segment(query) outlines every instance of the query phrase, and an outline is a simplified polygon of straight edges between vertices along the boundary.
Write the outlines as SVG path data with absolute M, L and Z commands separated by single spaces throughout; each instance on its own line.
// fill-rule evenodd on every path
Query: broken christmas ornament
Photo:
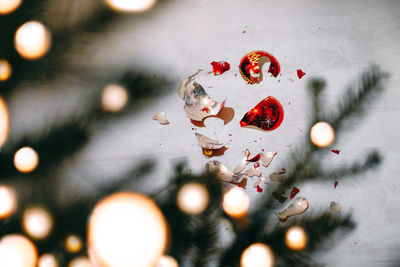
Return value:
M 260 102 L 252 109 L 246 113 L 240 122 L 241 127 L 254 128 L 264 131 L 271 131 L 279 127 L 283 120 L 284 115 L 284 111 L 283 107 L 279 101 L 275 97 L 269 96 Z
M 219 179 L 226 182 L 235 183 L 239 183 L 243 180 L 244 174 L 235 174 L 220 162 L 215 160 L 211 161 L 207 162 L 205 167 L 207 171 L 215 173 Z
M 153 120 L 157 120 L 161 125 L 169 124 L 169 122 L 166 116 L 165 112 L 160 112 L 153 116 Z
M 230 69 L 230 64 L 228 62 L 224 61 L 216 62 L 215 61 L 211 62 L 211 64 L 213 67 L 214 76 L 215 75 L 219 75 Z
M 198 144 L 202 149 L 203 154 L 209 157 L 216 155 L 216 151 L 225 147 L 225 144 L 221 143 L 217 140 L 215 140 L 204 135 L 197 133 L 195 133 L 196 139 L 197 137 Z
M 276 213 L 276 215 L 279 219 L 281 222 L 285 222 L 289 216 L 290 217 L 296 215 L 298 215 L 306 211 L 307 210 L 309 205 L 307 200 L 306 199 L 302 197 L 299 197 L 295 199 L 289 207 L 282 211 L 278 213 Z
M 342 205 L 334 201 L 333 200 L 330 204 L 330 206 L 329 206 L 331 210 L 337 213 L 341 213 L 340 212 L 342 208 Z
M 188 117 L 192 120 L 197 121 L 201 121 L 205 118 L 210 116 L 217 115 L 224 106 L 226 101 L 225 99 L 222 103 L 214 100 L 206 93 L 204 89 L 200 84 L 195 81 L 195 76 L 200 72 L 198 72 L 183 80 L 180 85 L 178 92 L 180 97 L 185 101 L 184 109 Z
M 241 172 L 245 168 L 248 163 L 248 159 L 250 155 L 250 152 L 247 148 L 244 152 L 243 158 L 241 162 L 239 164 L 234 170 L 234 173 L 237 174 Z
M 264 167 L 268 167 L 276 154 L 278 153 L 276 152 L 268 152 L 264 153 L 265 152 L 261 153 L 260 154 L 260 159 L 262 163 L 262 164 Z
M 268 71 L 272 76 L 277 77 L 280 72 L 280 67 L 279 63 L 275 57 L 268 53 L 264 51 L 254 51 L 247 54 L 242 58 L 239 66 L 239 70 L 244 80 L 249 84 L 260 83 L 263 79 L 262 70 L 264 63 L 270 62 L 270 65 Z

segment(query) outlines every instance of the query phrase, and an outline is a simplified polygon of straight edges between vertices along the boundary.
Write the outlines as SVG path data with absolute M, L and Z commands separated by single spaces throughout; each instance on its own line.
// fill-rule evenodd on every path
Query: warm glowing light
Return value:
M 83 256 L 82 257 L 78 257 L 73 259 L 69 262 L 68 267 L 92 267 L 88 258 Z M 98 267 L 97 265 L 93 265 L 93 267 Z
M 208 207 L 209 197 L 208 192 L 204 185 L 197 183 L 188 183 L 181 187 L 178 193 L 177 200 L 178 205 L 181 210 L 186 213 L 191 214 L 198 214 L 204 211 Z
M 293 250 L 301 250 L 305 248 L 307 244 L 307 235 L 304 230 L 300 227 L 294 226 L 296 227 L 292 227 L 287 230 L 285 238 L 285 242 L 287 246 L 288 247 Z
M 223 197 L 223 208 L 224 210 L 229 216 L 238 218 L 239 217 L 243 217 L 247 212 L 249 208 L 250 202 L 248 195 L 244 192 L 244 190 L 238 187 L 232 187 L 229 191 L 225 192 L 225 193 Z
M 334 130 L 331 125 L 326 122 L 317 122 L 311 129 L 310 134 L 310 138 L 313 144 L 319 147 L 326 147 L 331 145 L 335 139 L 335 135 Z
M 251 245 L 243 252 L 243 253 L 241 257 L 240 264 L 241 267 L 272 267 L 274 264 L 274 256 L 272 251 L 270 247 L 262 243 L 255 243 Z
M 155 4 L 156 0 L 105 0 L 106 2 L 112 9 L 116 11 L 129 12 L 141 12 L 145 11 L 149 9 Z
M 51 231 L 53 226 L 53 221 L 52 217 L 48 211 L 43 208 L 39 207 L 32 207 L 25 210 L 23 214 L 23 218 L 22 222 L 25 232 L 32 237 L 36 239 L 43 239 L 47 237 Z
M 51 36 L 49 31 L 42 23 L 35 21 L 29 21 L 24 24 L 17 29 L 15 36 L 14 44 L 17 51 L 22 57 L 26 59 L 33 60 L 38 59 L 44 56 L 48 51 L 50 47 L 51 41 Z
M 147 197 L 137 193 L 127 192 L 120 192 L 107 197 L 99 202 L 95 207 L 89 220 L 88 243 L 90 260 L 93 265 L 99 267 L 114 266 L 112 267 L 133 266 L 147 266 L 152 267 L 163 253 L 167 242 L 167 231 L 166 222 L 162 213 L 153 200 Z
M 37 166 L 39 161 L 39 157 L 36 151 L 33 149 L 29 147 L 23 147 L 16 152 L 14 156 L 14 164 L 17 170 L 23 173 L 26 173 L 31 172 L 36 169 Z
M 179 267 L 178 262 L 172 257 L 168 255 L 164 255 L 160 257 L 157 263 L 154 267 Z
M 0 184 L 0 219 L 8 217 L 14 213 L 17 207 L 17 198 L 16 193 L 11 187 L 5 186 L 1 186 Z
M 0 148 L 6 140 L 8 135 L 9 123 L 9 118 L 7 106 L 5 102 L 1 96 L 0 97 Z
M 20 5 L 22 1 L 23 0 L 0 0 L 0 14 L 3 15 L 11 13 L 17 9 Z
M 0 266 L 25 267 L 35 267 L 37 262 L 37 252 L 36 248 L 31 241 L 22 235 L 18 234 L 9 234 L 0 239 Z
M 10 64 L 7 60 L 3 59 L 0 59 L 0 82 L 3 81 L 5 81 L 9 79 L 12 73 L 12 68 Z M 1 2 L 1 0 L 0 0 L 0 4 Z
M 80 251 L 82 249 L 83 245 L 81 238 L 78 237 L 74 235 L 71 235 L 67 237 L 65 243 L 66 250 L 71 253 L 76 253 Z
M 36 267 L 59 267 L 58 262 L 56 258 L 53 254 L 48 253 L 41 255 L 38 262 L 38 266 Z
M 117 112 L 124 108 L 127 103 L 128 99 L 128 94 L 127 90 L 123 87 L 119 85 L 114 84 L 110 84 L 104 88 L 102 96 L 102 106 L 105 111 L 113 112 Z

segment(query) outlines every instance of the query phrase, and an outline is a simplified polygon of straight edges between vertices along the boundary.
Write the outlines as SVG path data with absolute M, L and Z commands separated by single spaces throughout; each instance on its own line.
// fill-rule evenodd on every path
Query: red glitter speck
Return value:
M 208 113 L 209 113 L 209 108 L 208 107 L 204 107 L 201 111 Z
M 290 199 L 294 198 L 299 192 L 300 191 L 297 187 L 293 187 L 293 188 L 290 194 Z
M 230 64 L 228 62 L 224 61 L 216 62 L 215 61 L 211 62 L 211 64 L 213 67 L 214 76 L 215 75 L 219 75 L 230 69 Z
M 247 32 L 248 31 L 244 30 L 242 32 L 243 34 Z
M 335 181 L 334 186 L 334 188 L 335 190 L 338 184 L 338 181 Z
M 302 69 L 297 69 L 297 75 L 300 80 L 306 73 L 301 70 Z
M 260 193 L 264 190 L 258 185 L 257 186 L 257 192 Z
M 339 154 L 340 152 L 340 150 L 332 150 L 330 151 L 336 154 Z
M 228 135 L 231 136 L 233 135 L 229 133 Z

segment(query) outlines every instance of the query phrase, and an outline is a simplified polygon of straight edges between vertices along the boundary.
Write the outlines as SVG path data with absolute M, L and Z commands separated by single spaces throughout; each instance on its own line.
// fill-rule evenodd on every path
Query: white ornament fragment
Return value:
M 261 153 L 260 156 L 260 160 L 262 161 L 262 165 L 265 167 L 268 167 L 276 154 L 278 153 L 276 152 L 267 152 L 265 153 Z
M 235 168 L 233 172 L 236 174 L 240 173 L 246 166 L 249 162 L 247 161 L 250 154 L 250 152 L 247 148 L 244 152 L 243 158 L 239 165 Z
M 279 220 L 283 222 L 286 221 L 288 217 L 301 214 L 307 210 L 309 205 L 307 200 L 306 199 L 302 197 L 295 198 L 291 205 L 284 210 L 278 213 L 276 213 L 276 215 L 279 219 Z
M 254 166 L 250 167 L 252 168 L 247 169 L 244 173 L 244 175 L 248 176 L 249 177 L 253 177 L 255 176 L 260 177 L 262 174 L 261 170 L 258 168 L 254 168 Z
M 214 172 L 216 173 L 217 177 L 223 181 L 233 183 L 240 183 L 242 180 L 244 176 L 243 174 L 235 174 L 226 167 L 220 162 L 215 160 L 214 160 L 207 162 L 205 167 L 207 171 Z
M 169 124 L 169 122 L 166 116 L 165 112 L 160 112 L 153 116 L 153 120 L 157 120 L 161 125 Z
M 261 177 L 254 183 L 253 187 L 256 188 L 258 187 L 256 186 L 260 186 L 260 184 L 264 183 L 268 180 L 267 179 L 266 177 Z
M 208 149 L 219 149 L 223 147 L 225 145 L 217 140 L 213 139 L 201 134 L 197 133 L 195 133 L 195 135 L 198 141 L 198 145 L 203 148 Z
M 335 212 L 337 213 L 341 213 L 340 212 L 342 208 L 342 205 L 334 201 L 333 200 L 330 204 L 330 209 Z

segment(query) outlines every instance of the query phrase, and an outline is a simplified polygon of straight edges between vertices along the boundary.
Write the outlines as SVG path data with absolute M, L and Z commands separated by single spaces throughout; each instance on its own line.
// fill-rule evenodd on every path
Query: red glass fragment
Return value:
M 304 73 L 301 69 L 297 69 L 297 75 L 300 80 L 306 73 Z
M 255 127 L 261 130 L 268 131 L 274 130 L 279 127 L 283 120 L 284 114 L 284 110 L 280 102 L 276 98 L 269 96 L 260 102 L 252 109 L 246 113 L 240 122 L 241 127 Z
M 272 193 L 272 195 L 275 199 L 281 203 L 284 203 L 287 199 L 287 197 L 283 196 L 283 193 L 279 193 L 275 191 L 275 192 Z
M 256 155 L 256 156 L 252 158 L 247 160 L 249 162 L 258 162 L 260 159 L 261 155 L 259 154 Z
M 211 64 L 213 67 L 214 76 L 215 75 L 219 75 L 230 69 L 230 64 L 228 62 L 224 61 L 216 62 L 215 61 L 211 62 Z
M 296 187 L 293 187 L 293 188 L 290 194 L 290 199 L 292 199 L 298 194 L 300 190 Z
M 338 181 L 335 181 L 334 186 L 334 188 L 335 190 L 338 184 Z
M 260 167 L 260 163 L 258 162 L 257 162 L 253 165 L 255 169 L 256 168 L 259 168 Z
M 272 74 L 276 78 L 280 72 L 280 67 L 279 63 L 276 58 L 272 55 L 264 51 L 252 51 L 247 54 L 242 58 L 239 66 L 239 70 L 243 78 L 248 84 L 252 84 L 261 82 L 263 78 L 262 75 L 262 68 L 265 62 L 270 62 L 270 66 L 268 72 Z
M 261 193 L 263 190 L 258 184 L 257 187 L 257 192 Z
M 340 150 L 332 150 L 330 151 L 336 154 L 339 154 L 340 152 Z

